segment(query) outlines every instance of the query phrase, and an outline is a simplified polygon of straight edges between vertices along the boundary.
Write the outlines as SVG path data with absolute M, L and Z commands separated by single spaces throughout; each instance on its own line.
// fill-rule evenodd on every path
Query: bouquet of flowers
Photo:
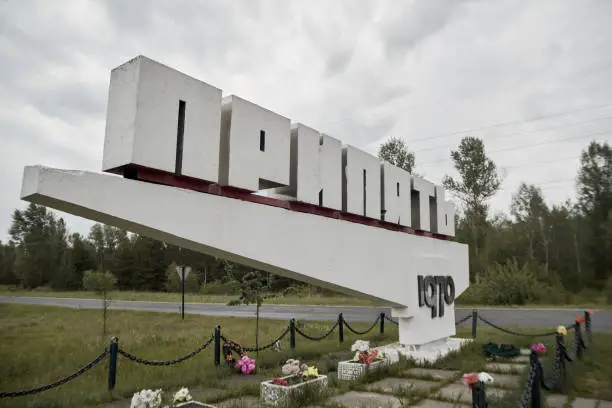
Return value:
M 474 385 L 480 382 L 484 384 L 491 384 L 495 381 L 492 376 L 485 372 L 478 373 L 480 374 L 473 373 L 463 374 L 463 380 L 465 385 L 468 385 L 469 389 L 472 390 Z
M 287 386 L 306 381 L 318 377 L 319 373 L 317 368 L 313 366 L 308 366 L 305 364 L 300 364 L 300 361 L 295 359 L 288 359 L 281 368 L 281 370 L 284 376 L 293 376 L 288 379 L 275 378 L 271 381 L 277 385 Z
M 246 375 L 251 374 L 254 370 L 255 372 L 255 359 L 253 359 L 249 358 L 246 354 L 244 354 L 241 359 L 237 361 L 235 367 L 240 370 L 241 373 Z
M 369 342 L 370 341 L 358 340 L 351 346 L 351 351 L 356 352 L 353 358 L 353 362 L 359 362 L 368 366 L 377 360 L 381 360 L 384 359 L 384 354 L 377 349 L 371 349 Z
M 153 391 L 149 389 L 142 390 L 134 394 L 132 398 L 130 408 L 160 408 L 162 403 L 162 390 L 160 389 Z
M 183 387 L 176 392 L 173 397 L 173 404 L 181 403 L 190 401 L 192 400 L 192 396 L 191 396 L 189 391 L 187 387 Z

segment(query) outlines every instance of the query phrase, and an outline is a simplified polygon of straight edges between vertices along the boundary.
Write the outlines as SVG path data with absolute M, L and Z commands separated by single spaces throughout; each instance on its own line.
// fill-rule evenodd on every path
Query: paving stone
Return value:
M 530 362 L 530 358 L 529 356 L 522 355 L 509 359 L 512 363 L 529 364 Z
M 494 377 L 494 382 L 491 387 L 487 385 L 487 390 L 490 388 L 517 388 L 521 386 L 521 377 L 516 375 L 500 374 L 492 374 L 493 379 Z M 456 380 L 456 384 L 463 384 L 463 379 Z
M 600 401 L 599 404 L 599 408 L 612 408 L 612 401 Z
M 414 368 L 401 373 L 404 375 L 415 378 L 431 378 L 435 380 L 440 381 L 449 380 L 459 376 L 460 372 L 458 371 L 442 370 L 430 369 L 418 368 Z
M 574 408 L 593 408 L 596 406 L 597 400 L 592 399 L 576 398 L 573 402 L 571 406 Z
M 236 398 L 220 402 L 215 404 L 216 407 L 221 408 L 258 408 L 263 407 L 258 397 L 248 396 L 246 397 Z
M 427 399 L 422 401 L 416 405 L 414 405 L 414 407 L 419 408 L 456 408 L 458 404 L 449 403 L 449 402 L 430 400 L 432 399 Z M 468 406 L 468 403 L 464 405 Z
M 566 395 L 558 394 L 551 394 L 546 397 L 546 401 L 549 408 L 563 408 L 565 405 L 567 401 L 567 397 Z
M 456 401 L 460 402 L 470 404 L 472 400 L 471 392 L 466 385 L 452 384 L 441 389 L 435 394 L 439 394 L 442 399 L 447 400 Z M 502 397 L 506 392 L 505 390 L 493 388 L 487 388 L 486 392 L 487 396 L 491 396 Z
M 496 363 L 490 363 L 486 365 L 484 371 L 488 372 L 497 373 L 506 373 L 523 372 L 529 369 L 527 365 L 518 364 Z
M 529 349 L 521 349 L 520 352 L 522 356 L 530 356 L 531 354 L 531 350 Z
M 388 393 L 394 393 L 402 390 L 430 390 L 439 387 L 439 383 L 437 382 L 411 379 L 395 378 L 390 377 L 373 383 L 366 386 L 366 389 L 372 391 L 376 391 Z
M 377 408 L 381 407 L 390 408 L 401 408 L 402 406 L 401 401 L 396 397 L 389 395 L 364 392 L 359 392 L 351 391 L 345 394 L 333 397 L 329 401 L 330 403 L 334 403 L 344 407 L 357 408 Z

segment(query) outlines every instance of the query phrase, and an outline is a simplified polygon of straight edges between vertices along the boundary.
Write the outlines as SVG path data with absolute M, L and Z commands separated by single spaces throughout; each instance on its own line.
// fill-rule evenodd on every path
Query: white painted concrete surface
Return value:
M 410 345 L 421 345 L 456 334 L 454 307 L 446 306 L 444 317 L 432 319 L 429 307 L 418 308 L 417 275 L 450 275 L 454 278 L 457 297 L 468 287 L 468 247 L 457 243 L 403 233 L 234 199 L 89 172 L 60 170 L 35 166 L 25 168 L 22 190 L 22 199 L 126 229 L 191 249 L 221 257 L 270 272 L 323 286 L 349 294 L 390 302 L 396 306 L 395 315 L 400 315 L 400 343 Z

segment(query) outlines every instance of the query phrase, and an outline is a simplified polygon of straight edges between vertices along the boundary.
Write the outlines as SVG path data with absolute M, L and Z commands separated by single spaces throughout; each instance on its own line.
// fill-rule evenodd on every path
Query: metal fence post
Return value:
M 385 322 L 384 324 L 385 318 L 385 314 L 386 313 L 382 312 L 380 314 L 380 334 L 384 334 Z
M 583 355 L 583 342 L 581 330 L 581 324 L 577 319 L 576 321 L 575 336 L 575 340 L 573 341 L 577 342 L 576 349 L 576 356 L 578 359 L 582 359 Z
M 117 361 L 118 343 L 118 337 L 112 337 L 109 349 L 109 365 L 108 384 L 108 388 L 110 392 L 115 388 L 116 382 Z
M 215 367 L 220 365 L 221 357 L 221 329 L 220 325 L 215 326 L 214 335 L 214 363 Z
M 478 311 L 475 309 L 473 309 L 472 314 L 472 338 L 476 338 L 477 334 L 478 315 Z
M 341 344 L 344 340 L 344 322 L 343 313 L 340 313 L 338 317 L 339 337 L 339 341 Z
M 532 354 L 530 359 L 531 363 L 531 367 L 535 370 L 531 393 L 531 408 L 541 408 L 541 387 L 540 389 L 542 372 L 540 363 L 539 362 L 539 357 L 536 351 L 532 351 Z
M 291 349 L 295 349 L 296 345 L 296 336 L 295 323 L 295 319 L 293 318 L 291 319 L 290 320 L 290 345 Z

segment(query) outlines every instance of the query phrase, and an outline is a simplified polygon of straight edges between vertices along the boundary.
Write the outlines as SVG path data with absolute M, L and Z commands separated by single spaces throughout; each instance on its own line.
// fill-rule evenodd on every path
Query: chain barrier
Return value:
M 530 371 L 528 377 L 524 390 L 521 400 L 520 408 L 525 408 L 529 407 L 531 402 L 532 392 L 536 377 L 537 371 L 536 363 L 532 357 L 531 362 Z
M 458 325 L 463 323 L 467 321 L 473 317 L 470 315 L 466 316 L 465 318 L 461 319 L 460 320 L 455 322 L 455 325 Z
M 493 323 L 486 319 L 481 316 L 478 316 L 478 319 L 490 326 L 505 333 L 517 336 L 532 337 L 541 337 L 552 336 L 557 334 L 557 330 L 543 333 L 524 333 L 518 332 L 503 328 Z
M 558 381 L 561 373 L 561 368 L 564 362 L 565 357 L 563 351 L 563 341 L 558 334 L 557 339 L 557 345 L 556 350 L 555 359 L 552 366 L 552 374 L 547 381 L 545 377 L 543 368 L 541 366 L 541 362 L 538 361 L 538 365 L 539 363 L 541 372 L 540 381 L 542 388 L 549 391 L 553 389 L 558 385 Z
M 121 348 L 118 349 L 118 353 L 131 360 L 137 363 L 154 366 L 166 366 L 176 364 L 186 360 L 194 356 L 203 350 L 214 341 L 214 336 L 211 336 L 208 341 L 204 343 L 199 347 L 195 350 L 183 356 L 173 360 L 161 361 L 151 360 L 147 360 L 130 353 L 126 351 Z
M 277 342 L 283 339 L 290 331 L 290 327 L 288 326 L 283 333 L 274 340 L 267 344 L 263 346 L 251 348 L 246 347 L 242 347 L 242 349 L 246 352 L 252 352 L 263 351 L 274 346 Z
M 295 326 L 295 331 L 302 336 L 307 339 L 313 341 L 318 341 L 322 340 L 332 334 L 338 326 L 340 322 L 336 322 L 331 328 L 329 331 L 322 335 L 318 337 L 310 336 L 305 333 L 297 326 Z
M 108 349 L 104 349 L 106 350 L 98 356 L 93 360 L 72 374 L 59 380 L 44 386 L 39 387 L 26 390 L 17 391 L 11 392 L 0 392 L 0 398 L 15 397 L 24 396 L 34 394 L 52 389 L 64 384 L 70 381 L 83 374 L 95 366 L 99 363 L 106 357 L 108 353 Z
M 348 330 L 357 335 L 364 335 L 368 333 L 374 329 L 378 324 L 380 320 L 380 315 L 367 330 L 363 331 L 358 331 L 351 327 L 347 321 L 343 320 L 345 326 Z
M 399 321 L 394 320 L 390 317 L 385 314 L 385 320 L 386 320 L 396 325 L 400 324 L 397 322 Z

